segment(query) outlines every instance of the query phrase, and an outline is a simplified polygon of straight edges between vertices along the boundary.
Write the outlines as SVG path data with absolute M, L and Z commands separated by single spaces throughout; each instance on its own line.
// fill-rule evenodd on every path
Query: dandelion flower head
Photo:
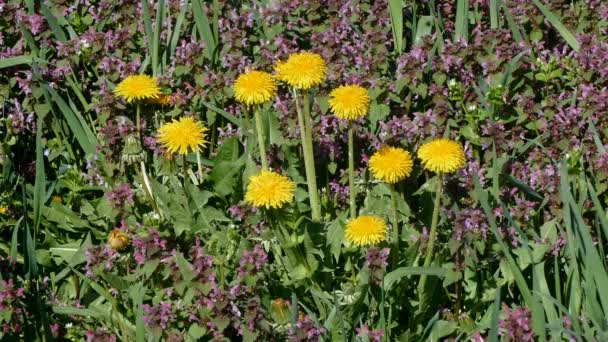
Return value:
M 245 201 L 250 204 L 259 207 L 263 207 L 267 209 L 272 208 L 279 208 L 293 199 L 295 187 L 295 183 L 288 178 L 273 171 L 264 170 L 258 175 L 250 177 L 245 196 Z
M 322 57 L 318 54 L 310 52 L 302 52 L 291 54 L 285 63 L 280 61 L 275 65 L 275 70 L 277 79 L 286 83 L 293 88 L 305 90 L 319 85 L 325 80 L 327 67 Z
M 170 123 L 165 124 L 158 130 L 158 141 L 171 153 L 178 153 L 184 155 L 192 152 L 199 151 L 209 142 L 205 140 L 208 129 L 199 121 L 195 121 L 193 117 L 183 117 L 178 120 L 174 120 Z
M 131 102 L 139 100 L 156 99 L 161 95 L 159 86 L 156 78 L 145 75 L 133 75 L 129 76 L 119 83 L 114 90 L 114 94 L 127 100 L 127 102 Z
M 329 96 L 329 106 L 332 111 L 338 118 L 346 120 L 357 120 L 365 116 L 369 109 L 370 99 L 366 89 L 357 85 L 344 85 L 332 90 Z
M 234 84 L 234 91 L 236 100 L 247 106 L 250 106 L 264 103 L 272 100 L 276 94 L 276 84 L 271 74 L 261 71 L 249 71 L 238 76 Z
M 421 160 L 424 168 L 437 173 L 441 172 L 446 173 L 454 172 L 463 167 L 465 163 L 465 155 L 462 146 L 457 142 L 450 139 L 443 138 L 439 138 L 425 144 L 420 147 L 418 151 L 418 156 Z
M 346 239 L 352 244 L 356 246 L 366 246 L 380 243 L 386 239 L 387 228 L 385 222 L 380 217 L 374 216 L 360 216 L 347 222 L 345 232 Z
M 128 245 L 129 241 L 129 237 L 118 229 L 119 228 L 115 228 L 109 235 L 108 238 L 108 242 L 113 249 L 117 251 L 121 251 L 125 249 Z
M 413 168 L 413 162 L 410 153 L 403 149 L 398 147 L 384 146 L 371 156 L 369 160 L 369 167 L 373 176 L 377 179 L 390 184 L 398 182 L 410 176 Z

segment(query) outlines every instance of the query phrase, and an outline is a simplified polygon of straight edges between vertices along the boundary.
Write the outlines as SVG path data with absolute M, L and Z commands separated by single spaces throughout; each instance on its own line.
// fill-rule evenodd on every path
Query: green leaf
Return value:
M 400 267 L 393 271 L 386 274 L 384 278 L 384 291 L 387 292 L 392 288 L 394 284 L 398 282 L 403 278 L 408 276 L 425 274 L 431 276 L 436 276 L 442 278 L 446 275 L 446 269 L 439 267 Z
M 345 211 L 340 216 L 330 223 L 327 228 L 327 239 L 326 243 L 330 246 L 330 251 L 334 257 L 336 262 L 338 263 L 341 251 L 342 241 L 344 241 L 344 235 L 343 224 L 346 218 L 347 214 Z
M 31 64 L 33 59 L 32 56 L 28 55 L 20 55 L 22 56 L 17 56 L 13 57 L 5 58 L 0 59 L 0 69 L 11 67 L 18 65 L 27 64 L 27 65 Z
M 84 308 L 68 307 L 56 306 L 52 306 L 52 311 L 57 314 L 67 315 L 72 316 L 80 316 L 88 318 L 100 318 L 106 315 L 93 309 Z

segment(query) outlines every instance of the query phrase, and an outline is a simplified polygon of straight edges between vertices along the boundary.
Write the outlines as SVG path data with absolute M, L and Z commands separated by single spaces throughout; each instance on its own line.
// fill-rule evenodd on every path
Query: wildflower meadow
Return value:
M 0 0 L 0 341 L 474 341 L 608 341 L 608 2 L 600 0 L 234 0 Z

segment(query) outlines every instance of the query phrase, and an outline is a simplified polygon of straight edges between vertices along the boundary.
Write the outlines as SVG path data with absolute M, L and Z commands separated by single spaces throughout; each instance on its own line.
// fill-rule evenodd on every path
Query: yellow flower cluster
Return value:
M 465 163 L 465 155 L 462 146 L 455 141 L 443 138 L 438 138 L 421 146 L 418 152 L 418 158 L 422 161 L 422 165 L 426 170 L 438 173 L 449 173 L 454 172 L 463 167 Z M 396 183 L 410 176 L 413 168 L 413 162 L 410 153 L 399 147 L 395 147 L 385 146 L 378 150 L 369 160 L 369 167 L 372 174 L 378 180 L 391 184 Z

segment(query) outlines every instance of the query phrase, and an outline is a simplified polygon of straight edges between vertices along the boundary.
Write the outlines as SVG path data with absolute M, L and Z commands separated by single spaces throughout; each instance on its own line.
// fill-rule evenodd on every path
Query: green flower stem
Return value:
M 268 162 L 265 147 L 265 141 L 264 132 L 261 114 L 260 106 L 256 106 L 255 113 L 254 113 L 257 136 L 258 144 L 260 155 L 262 170 L 268 170 Z
M 303 151 L 305 168 L 309 194 L 310 204 L 312 212 L 312 220 L 316 222 L 320 221 L 321 217 L 320 203 L 317 191 L 316 176 L 312 140 L 312 134 L 310 126 L 310 119 L 309 96 L 308 91 L 303 91 L 304 103 L 304 114 L 298 103 L 298 96 L 294 88 L 294 97 L 296 100 L 296 106 L 301 136 Z
M 203 180 L 202 164 L 201 157 L 201 152 L 199 151 L 196 152 L 197 162 L 198 171 L 199 177 L 198 175 L 199 183 L 200 184 L 201 184 Z
M 153 192 L 151 186 L 147 173 L 144 161 L 142 159 L 140 162 L 140 169 L 142 181 L 143 182 L 142 187 L 152 206 L 161 219 L 162 217 L 161 213 L 154 198 Z M 145 151 L 143 151 L 142 138 L 140 118 L 140 103 L 138 102 L 136 106 L 136 117 L 137 137 L 140 148 L 140 153 L 145 155 Z
M 142 180 L 142 188 L 151 205 L 155 211 L 159 215 L 159 219 L 163 217 L 161 212 L 154 198 L 151 186 L 147 173 L 144 161 L 140 161 L 140 165 L 139 174 Z
M 354 146 L 353 129 L 353 125 L 351 121 L 349 121 L 348 136 L 348 152 L 349 180 L 350 214 L 352 220 L 356 217 L 356 195 L 354 181 Z
M 142 140 L 140 116 L 140 104 L 138 101 L 136 108 L 136 126 L 137 130 L 138 140 L 140 143 L 141 145 Z
M 423 266 L 425 268 L 429 267 L 432 259 L 433 253 L 434 244 L 436 235 L 439 213 L 440 206 L 441 200 L 442 184 L 443 184 L 444 175 L 441 171 L 438 175 L 436 194 L 432 219 L 431 228 L 428 241 L 426 254 Z M 419 287 L 419 291 L 423 291 L 426 280 L 426 275 L 422 273 L 420 280 Z
M 392 212 L 393 230 L 393 242 L 392 259 L 393 269 L 397 265 L 399 258 L 400 231 L 398 222 L 397 201 L 397 193 L 395 188 L 395 184 L 389 184 L 391 195 Z
M 188 177 L 188 170 L 187 165 L 186 156 L 184 153 L 182 156 L 182 160 L 183 166 L 182 164 L 183 169 L 184 179 L 184 185 L 186 184 Z

